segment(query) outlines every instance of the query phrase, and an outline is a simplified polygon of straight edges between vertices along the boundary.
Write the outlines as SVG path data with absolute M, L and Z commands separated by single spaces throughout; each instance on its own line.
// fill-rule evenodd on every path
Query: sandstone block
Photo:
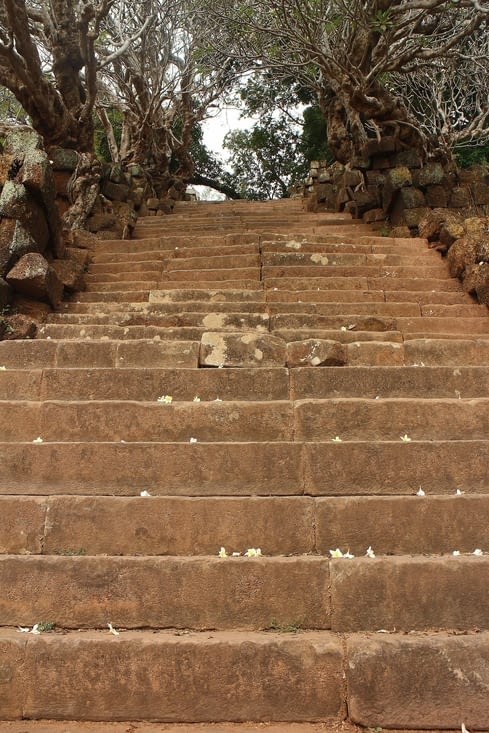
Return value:
M 229 367 L 252 366 L 258 367 L 279 366 L 285 365 L 287 358 L 286 344 L 283 339 L 266 334 L 250 333 L 230 333 L 206 332 L 202 335 L 200 347 L 199 362 L 201 366 Z
M 482 182 L 476 182 L 472 185 L 472 189 L 473 201 L 476 206 L 489 204 L 489 184 Z
M 78 162 L 78 154 L 75 150 L 57 147 L 51 147 L 48 152 L 52 165 L 54 171 L 74 171 Z
M 450 275 L 453 277 L 463 277 L 464 273 L 475 263 L 476 242 L 466 237 L 462 237 L 454 242 L 450 247 L 447 257 Z
M 287 344 L 287 367 L 314 366 L 342 366 L 346 364 L 347 360 L 347 354 L 345 345 L 336 341 L 320 339 L 305 339 L 307 340 L 291 342 Z
M 489 681 L 489 633 L 466 636 L 456 636 L 440 633 L 436 635 L 391 635 L 351 636 L 347 643 L 349 710 L 353 722 L 368 727 L 438 729 L 459 729 L 462 721 L 470 729 L 485 729 L 489 727 L 489 699 L 486 692 Z
M 442 165 L 438 163 L 431 162 L 426 164 L 414 173 L 414 185 L 422 187 L 435 184 L 441 184 L 445 177 L 445 171 Z
M 130 191 L 129 187 L 126 184 L 113 182 L 112 180 L 106 180 L 102 187 L 102 192 L 109 200 L 122 201 L 127 201 Z
M 56 259 L 51 264 L 59 279 L 67 290 L 73 292 L 83 290 L 85 289 L 84 272 L 84 267 L 80 264 L 72 260 Z
M 53 268 L 50 266 L 43 256 L 37 253 L 30 253 L 23 256 L 11 270 L 7 273 L 6 280 L 16 290 L 32 298 L 49 302 L 55 308 L 61 300 L 63 292 L 63 285 Z
M 36 150 L 25 154 L 22 167 L 17 178 L 26 188 L 34 200 L 40 202 L 44 211 L 49 231 L 50 247 L 55 255 L 62 256 L 64 249 L 64 245 L 61 235 L 61 223 L 59 213 L 55 201 L 55 192 L 56 188 L 52 168 L 44 151 Z
M 411 186 L 402 188 L 399 193 L 402 204 L 404 208 L 411 209 L 421 207 L 425 205 L 425 197 L 423 193 L 420 189 Z
M 362 217 L 363 222 L 368 224 L 383 221 L 385 220 L 385 211 L 381 208 L 375 208 L 365 212 Z
M 37 332 L 38 324 L 36 320 L 29 316 L 21 313 L 16 313 L 5 317 L 5 324 L 6 328 L 3 338 L 7 340 L 20 339 L 27 339 L 34 338 Z
M 436 208 L 443 208 L 447 207 L 448 203 L 449 191 L 444 186 L 437 184 L 431 184 L 426 187 L 426 202 L 428 206 Z
M 404 361 L 404 354 L 402 344 L 397 343 L 372 341 L 370 342 L 354 342 L 347 345 L 347 352 L 348 364 L 351 366 L 394 366 L 403 365 Z
M 470 207 L 471 203 L 471 196 L 469 188 L 466 186 L 458 186 L 453 188 L 451 195 L 449 199 L 449 206 L 453 208 L 466 208 Z

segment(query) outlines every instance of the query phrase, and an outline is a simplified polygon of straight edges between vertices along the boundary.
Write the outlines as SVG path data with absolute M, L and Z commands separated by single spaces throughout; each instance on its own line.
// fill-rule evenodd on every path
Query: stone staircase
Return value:
M 172 217 L 140 219 L 133 241 L 101 241 L 94 252 L 86 290 L 53 314 L 35 341 L 0 342 L 0 589 L 0 730 L 30 733 L 43 724 L 24 721 L 158 721 L 162 723 L 243 723 L 231 729 L 284 731 L 329 731 L 344 723 L 370 728 L 489 729 L 489 316 L 448 275 L 444 261 L 421 240 L 388 239 L 343 215 L 303 213 L 301 201 L 180 204 Z M 50 731 L 76 730 L 54 722 Z M 262 556 L 243 556 L 260 547 Z

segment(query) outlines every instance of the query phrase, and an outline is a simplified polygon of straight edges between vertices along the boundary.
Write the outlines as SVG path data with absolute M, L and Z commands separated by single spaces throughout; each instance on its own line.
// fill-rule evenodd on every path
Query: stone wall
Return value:
M 83 273 L 87 262 L 86 255 L 66 246 L 62 234 L 61 221 L 55 198 L 55 187 L 52 168 L 39 136 L 28 128 L 15 129 L 5 138 L 0 157 L 0 338 L 32 337 L 35 333 L 38 321 L 61 301 L 64 291 L 72 291 L 83 288 Z
M 489 166 L 477 165 L 467 169 L 447 171 L 440 163 L 430 162 L 424 164 L 416 152 L 408 150 L 396 150 L 395 139 L 384 138 L 380 143 L 373 139 L 366 147 L 364 159 L 355 161 L 353 166 L 329 165 L 323 161 L 313 161 L 307 180 L 294 193 L 304 195 L 307 210 L 316 211 L 323 209 L 348 212 L 354 217 L 374 226 L 382 234 L 400 237 L 421 235 L 447 259 L 450 273 L 461 280 L 465 289 L 482 303 L 489 305 Z
M 464 216 L 489 215 L 489 168 L 485 166 L 475 166 L 469 169 L 448 172 L 440 163 L 430 162 L 424 164 L 417 152 L 409 150 L 396 150 L 395 138 L 385 138 L 378 142 L 372 139 L 365 148 L 365 158 L 354 161 L 351 167 L 334 164 L 329 166 L 323 161 L 316 161 L 312 163 L 309 175 L 301 189 L 310 210 L 325 209 L 350 212 L 353 217 L 376 225 L 381 230 L 392 229 L 397 236 L 417 235 L 420 222 L 434 208 L 447 208 L 463 212 Z

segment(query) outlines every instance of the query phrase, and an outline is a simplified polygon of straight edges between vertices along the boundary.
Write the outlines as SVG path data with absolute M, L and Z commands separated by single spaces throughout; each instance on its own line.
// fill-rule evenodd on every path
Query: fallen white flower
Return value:
M 465 492 L 459 489 L 456 489 L 456 492 L 455 492 L 457 496 L 460 496 L 464 494 Z
M 425 496 L 425 493 L 421 487 L 419 487 L 419 488 L 416 495 L 419 496 Z
M 159 397 L 157 401 L 161 403 L 167 404 L 171 404 L 173 400 L 172 396 L 168 395 L 161 395 L 163 396 Z
M 143 497 L 149 497 L 152 495 L 146 490 L 144 490 L 140 492 L 140 496 Z
M 224 547 L 221 547 L 218 553 L 218 556 L 221 558 L 227 557 L 227 555 L 226 551 Z
M 342 326 L 341 329 L 341 331 L 347 331 L 347 328 L 344 326 Z
M 197 402 L 196 403 L 201 401 L 200 397 L 196 396 L 195 396 L 193 400 L 193 402 Z
M 39 627 L 39 624 L 37 622 L 32 628 L 30 632 L 30 633 L 35 635 L 39 635 L 41 632 L 38 627 Z
M 217 402 L 222 402 L 222 399 L 218 397 L 215 398 L 217 399 L 213 400 Z
M 483 555 L 483 551 L 481 549 L 477 548 L 477 550 L 476 548 L 472 554 L 477 556 L 481 556 Z
M 18 627 L 17 631 L 21 633 L 28 633 L 30 632 L 30 628 L 28 627 L 24 627 L 18 626 Z
M 400 438 L 402 442 L 411 442 L 411 438 L 406 434 L 402 435 L 401 434 Z
M 460 551 L 456 550 L 455 549 L 452 553 L 452 555 L 456 557 L 460 556 Z
M 189 441 L 189 442 L 193 444 L 194 443 L 198 443 L 197 438 L 193 437 L 191 437 Z
M 42 437 L 39 436 L 31 442 L 35 443 L 39 444 L 44 442 L 43 441 Z
M 376 557 L 374 552 L 371 546 L 369 546 L 366 551 L 366 556 L 370 558 L 374 558 Z
M 6 370 L 6 366 L 0 366 L 0 371 L 4 371 Z
M 462 723 L 461 726 L 461 733 L 470 733 L 466 727 L 464 723 Z
M 342 441 L 342 440 L 339 436 L 335 436 L 332 440 L 332 442 L 341 443 Z
M 258 557 L 262 555 L 261 550 L 260 548 L 248 548 L 248 549 L 244 554 L 244 556 L 249 557 Z
M 232 555 L 234 557 L 240 557 L 241 555 L 241 553 L 239 552 L 233 552 Z
M 107 625 L 109 629 L 109 633 L 110 633 L 114 635 L 118 635 L 121 633 L 115 629 L 109 621 Z
M 338 548 L 334 549 L 336 550 L 329 550 L 332 559 L 333 558 L 343 558 L 350 559 L 354 557 L 354 555 L 349 552 L 349 550 L 345 553 L 344 553 Z

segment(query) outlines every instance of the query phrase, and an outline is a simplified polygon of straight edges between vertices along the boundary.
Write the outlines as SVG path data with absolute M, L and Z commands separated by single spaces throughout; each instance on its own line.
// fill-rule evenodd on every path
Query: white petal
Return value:
M 198 442 L 196 437 L 191 437 L 189 441 L 189 442 L 193 444 Z
M 107 625 L 109 629 L 109 633 L 113 634 L 114 635 L 118 635 L 121 633 L 115 629 L 110 622 Z
M 144 490 L 145 491 L 141 491 L 140 494 L 141 497 L 150 497 L 151 495 L 148 491 Z
M 421 487 L 419 487 L 419 488 L 416 495 L 419 496 L 425 496 L 425 493 Z
M 452 555 L 456 557 L 460 556 L 460 551 L 456 550 L 455 549 L 452 553 Z
M 464 723 L 462 723 L 461 726 L 461 733 L 470 733 L 466 727 Z
M 483 551 L 481 549 L 477 548 L 477 550 L 476 548 L 472 554 L 477 556 L 481 556 L 483 555 Z

